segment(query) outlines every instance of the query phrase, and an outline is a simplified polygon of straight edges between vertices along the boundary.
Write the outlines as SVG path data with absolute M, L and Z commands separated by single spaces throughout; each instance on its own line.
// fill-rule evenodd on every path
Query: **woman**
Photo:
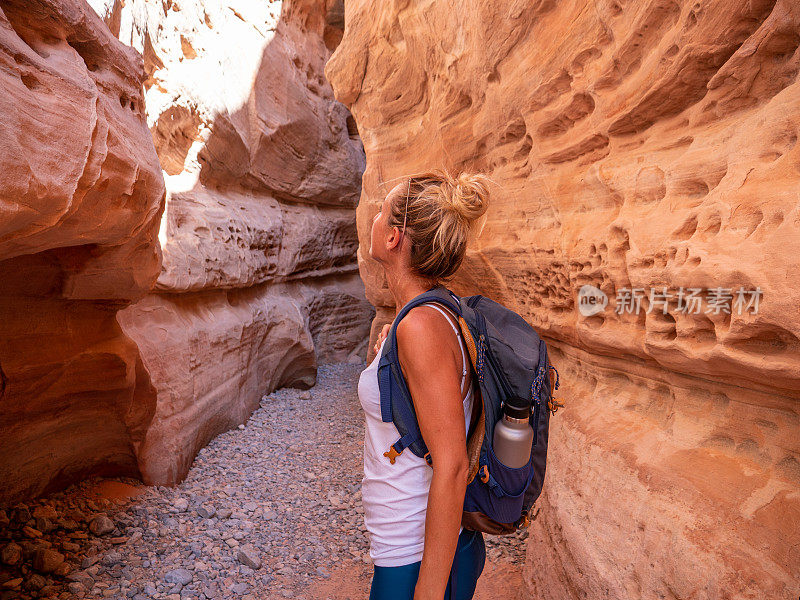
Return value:
M 469 600 L 486 560 L 482 533 L 460 528 L 468 465 L 466 442 L 473 402 L 472 371 L 455 316 L 441 305 L 423 304 L 410 311 L 396 328 L 399 361 L 411 395 L 420 429 L 432 459 L 433 468 L 410 451 L 402 452 L 391 465 L 384 452 L 399 436 L 395 425 L 381 421 L 377 366 L 389 325 L 385 326 L 377 342 L 375 359 L 362 373 L 357 388 L 366 419 L 362 497 L 374 571 L 369 600 Z M 464 258 L 468 237 L 482 227 L 488 205 L 487 177 L 483 175 L 453 175 L 436 171 L 406 179 L 390 191 L 373 221 L 369 255 L 382 265 L 398 312 L 412 299 L 454 274 Z M 449 597 L 454 585 L 455 598 Z

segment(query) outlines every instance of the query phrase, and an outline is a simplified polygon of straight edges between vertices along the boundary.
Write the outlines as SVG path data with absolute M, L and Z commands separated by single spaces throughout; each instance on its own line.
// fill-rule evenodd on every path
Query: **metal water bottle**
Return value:
M 495 426 L 493 437 L 493 451 L 500 462 L 511 468 L 518 468 L 526 466 L 531 456 L 534 432 L 529 422 L 530 409 L 514 407 L 504 404 L 502 417 Z

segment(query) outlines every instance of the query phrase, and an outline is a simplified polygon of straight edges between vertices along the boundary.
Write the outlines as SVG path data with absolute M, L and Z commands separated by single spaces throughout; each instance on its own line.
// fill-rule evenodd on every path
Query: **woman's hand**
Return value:
M 391 323 L 384 325 L 381 331 L 378 335 L 376 342 L 374 346 L 375 353 L 377 354 L 380 348 L 380 346 L 383 341 L 387 336 L 389 332 L 391 327 Z

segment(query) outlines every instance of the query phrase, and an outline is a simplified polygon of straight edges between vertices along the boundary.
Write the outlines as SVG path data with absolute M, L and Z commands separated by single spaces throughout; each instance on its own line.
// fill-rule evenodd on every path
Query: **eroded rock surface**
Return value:
M 539 598 L 768 598 L 797 596 L 800 535 L 792 525 L 800 515 L 800 319 L 800 282 L 799 128 L 800 124 L 800 7 L 790 0 L 743 1 L 549 2 L 460 4 L 447 2 L 405 7 L 354 0 L 346 4 L 347 31 L 325 69 L 339 100 L 351 108 L 366 148 L 367 166 L 358 214 L 360 272 L 377 313 L 371 336 L 394 314 L 379 266 L 366 256 L 371 221 L 394 178 L 433 167 L 486 172 L 498 183 L 488 223 L 452 286 L 457 293 L 483 293 L 520 311 L 549 341 L 568 405 L 553 418 L 548 473 L 539 517 L 531 528 L 527 581 Z M 594 285 L 609 297 L 605 311 L 583 317 L 576 303 L 582 285 Z M 675 294 L 700 287 L 702 305 L 680 311 Z M 735 302 L 738 289 L 762 292 L 757 312 Z M 710 288 L 730 292 L 729 313 L 708 303 Z M 640 312 L 622 310 L 627 289 L 643 291 Z M 650 291 L 672 293 L 666 312 Z
M 145 119 L 142 92 L 143 69 L 140 54 L 120 43 L 87 4 L 77 1 L 4 1 L 0 3 L 0 195 L 0 451 L 0 503 L 42 492 L 80 477 L 103 473 L 138 474 L 136 454 L 155 411 L 156 399 L 135 345 L 115 321 L 116 311 L 146 295 L 158 276 L 161 257 L 157 237 L 165 190 L 161 171 Z
M 196 452 L 216 434 L 242 422 L 257 407 L 261 395 L 283 385 L 313 386 L 318 361 L 363 361 L 373 312 L 356 271 L 357 238 L 354 215 L 365 159 L 352 118 L 323 77 L 324 63 L 340 37 L 343 24 L 336 3 L 312 2 L 122 2 L 92 2 L 119 39 L 142 52 L 148 74 L 145 82 L 147 118 L 167 184 L 167 202 L 159 236 L 163 253 L 163 267 L 152 294 L 120 313 L 119 323 L 138 346 L 158 398 L 153 427 L 149 429 L 140 454 L 140 468 L 147 484 L 175 483 L 184 477 Z

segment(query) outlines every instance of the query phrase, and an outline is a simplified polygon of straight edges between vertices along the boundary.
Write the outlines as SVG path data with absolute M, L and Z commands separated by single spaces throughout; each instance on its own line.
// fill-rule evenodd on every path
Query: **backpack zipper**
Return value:
M 498 366 L 491 351 L 488 340 L 488 337 L 482 333 L 479 336 L 479 341 L 482 342 L 485 348 L 484 354 L 488 354 L 490 364 L 496 374 L 506 398 L 511 398 L 512 396 L 511 388 L 502 372 Z M 484 315 L 474 307 L 478 304 L 476 299 L 472 307 L 480 321 L 480 329 L 486 330 L 486 323 Z M 540 405 L 540 401 L 537 401 L 536 405 Z M 533 398 L 531 398 L 531 404 L 533 404 Z M 468 301 L 468 307 L 470 304 Z
M 484 345 L 486 349 L 484 353 L 488 355 L 490 364 L 495 372 L 500 383 L 506 398 L 511 398 L 512 394 L 511 395 L 510 387 L 503 374 L 500 370 L 495 360 L 488 342 L 488 338 L 482 334 L 481 334 L 479 339 Z

